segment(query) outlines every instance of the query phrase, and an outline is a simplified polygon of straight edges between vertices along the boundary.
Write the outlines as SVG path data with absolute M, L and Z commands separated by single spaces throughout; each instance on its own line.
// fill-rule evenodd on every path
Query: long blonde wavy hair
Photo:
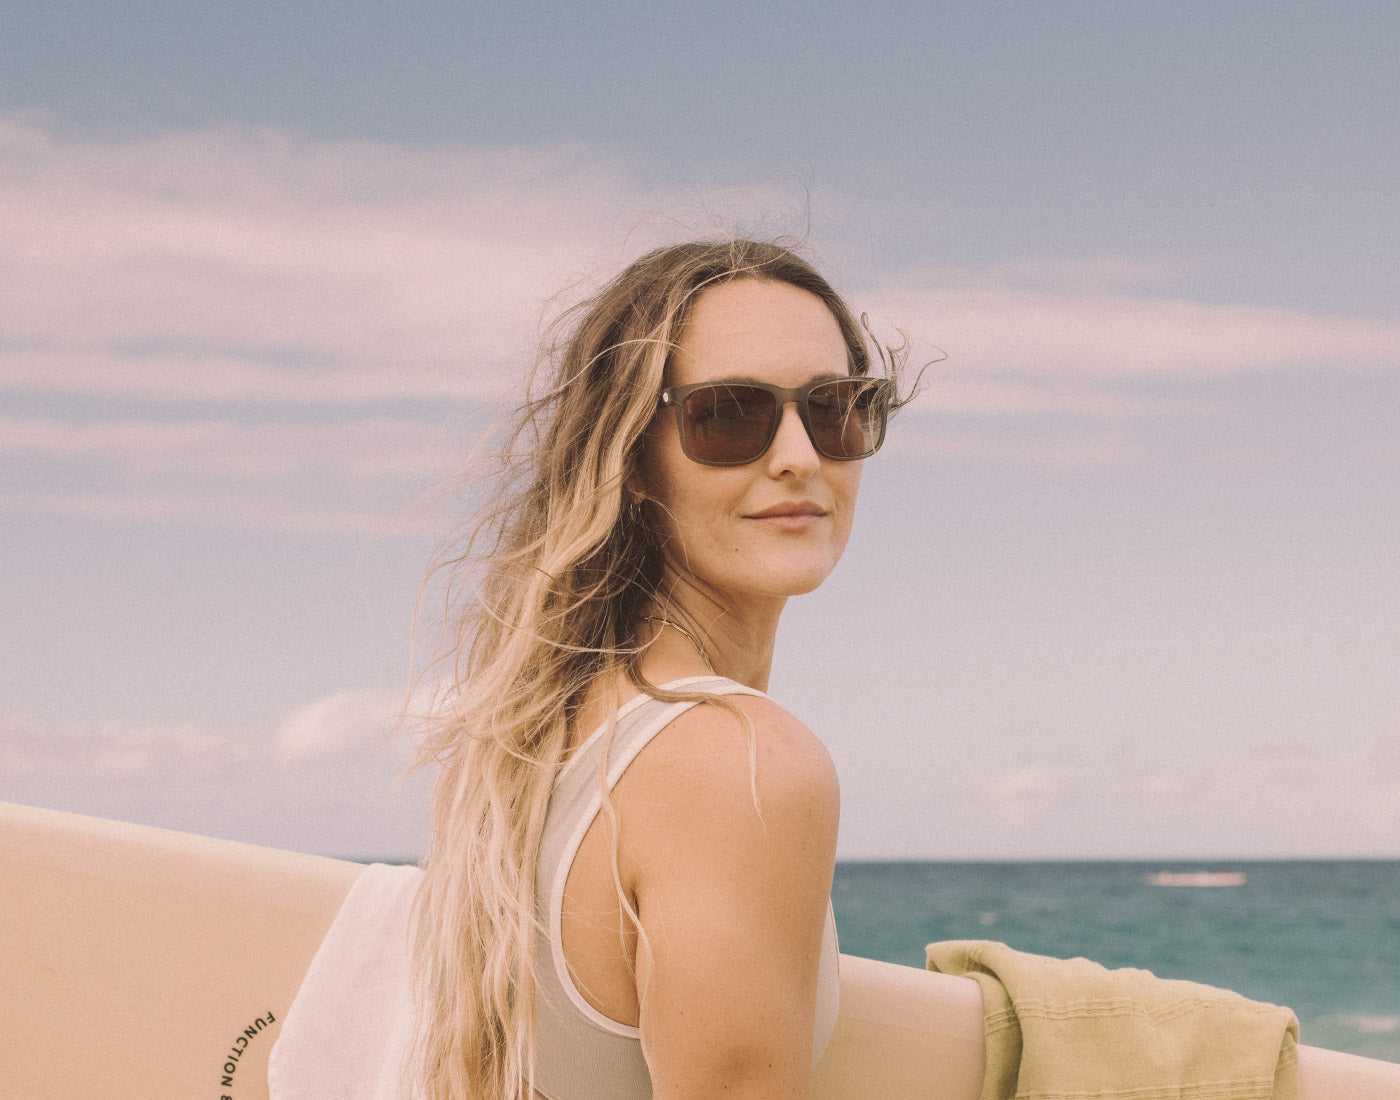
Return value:
M 637 482 L 643 436 L 656 411 L 671 355 L 697 295 L 708 287 L 741 277 L 785 282 L 813 293 L 827 305 L 845 337 L 852 374 L 868 374 L 871 361 L 864 328 L 824 278 L 789 247 L 743 239 L 678 244 L 643 255 L 596 295 L 561 316 L 508 433 L 494 496 L 463 543 L 435 569 L 445 597 L 444 628 L 436 665 L 447 684 L 432 709 L 418 761 L 440 765 L 434 796 L 434 832 L 416 911 L 414 946 L 420 1015 L 417 1071 L 427 1100 L 513 1100 L 531 1095 L 537 854 L 553 782 L 568 749 L 571 720 L 595 678 L 622 673 L 651 695 L 659 693 L 639 673 L 639 628 L 650 609 L 662 606 L 662 539 L 627 493 Z M 873 345 L 888 373 L 898 370 L 900 352 Z

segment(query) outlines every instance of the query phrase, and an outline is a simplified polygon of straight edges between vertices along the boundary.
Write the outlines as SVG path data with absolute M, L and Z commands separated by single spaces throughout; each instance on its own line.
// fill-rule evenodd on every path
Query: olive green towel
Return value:
M 927 946 L 927 969 L 976 979 L 984 998 L 987 1066 L 981 1100 L 1244 1100 L 1298 1100 L 1297 1061 L 1298 1023 L 1292 1011 L 1198 983 L 1160 979 L 1145 970 L 1110 970 L 1083 958 L 1063 960 L 1022 953 L 996 942 L 951 941 Z

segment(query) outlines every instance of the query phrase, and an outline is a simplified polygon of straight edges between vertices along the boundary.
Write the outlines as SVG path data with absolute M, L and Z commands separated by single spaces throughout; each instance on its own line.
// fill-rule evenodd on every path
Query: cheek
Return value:
M 838 511 L 835 535 L 839 550 L 844 550 L 852 530 L 861 477 L 862 461 L 838 465 L 833 485 L 838 501 Z
M 837 464 L 834 485 L 840 497 L 841 506 L 846 527 L 850 526 L 858 497 L 864 463 L 862 460 L 848 463 Z
M 746 468 L 727 469 L 696 464 L 681 452 L 673 424 L 667 424 L 671 434 L 649 441 L 638 471 L 647 500 L 646 519 L 673 557 L 693 562 L 731 555 L 740 548 L 731 521 L 741 505 L 753 474 Z

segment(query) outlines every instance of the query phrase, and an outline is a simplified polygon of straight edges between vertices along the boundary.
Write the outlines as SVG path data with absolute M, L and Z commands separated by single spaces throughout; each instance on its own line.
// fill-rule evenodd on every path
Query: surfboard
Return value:
M 0 802 L 0 1096 L 10 1100 L 68 1100 L 89 1096 L 143 1100 L 262 1100 L 267 1097 L 268 1052 L 315 952 L 361 868 L 359 864 Z M 813 1099 L 979 1100 L 984 1056 L 980 991 L 970 980 L 842 955 L 840 1013 L 835 1033 L 813 1076 Z M 1400 1096 L 1400 1065 L 1304 1047 L 1299 1058 L 1304 1100 L 1395 1100 Z

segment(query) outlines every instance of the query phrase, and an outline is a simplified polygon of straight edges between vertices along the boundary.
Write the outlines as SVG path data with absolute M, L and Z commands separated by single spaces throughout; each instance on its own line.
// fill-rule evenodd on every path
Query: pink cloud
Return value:
M 156 770 L 173 768 L 205 774 L 215 769 L 218 757 L 227 749 L 230 739 L 186 724 L 133 723 L 114 719 L 97 719 L 87 722 L 55 722 L 25 715 L 0 715 L 0 774 L 14 780 L 42 779 L 79 774 L 98 774 L 120 783 Z
M 191 374 L 233 373 L 227 395 L 306 388 L 316 366 L 351 372 L 354 385 L 330 383 L 317 396 L 332 401 L 347 395 L 495 392 L 528 358 L 536 324 L 550 294 L 593 270 L 623 236 L 643 194 L 582 149 L 409 148 L 360 142 L 311 143 L 273 132 L 233 129 L 110 142 L 58 138 L 34 123 L 0 119 L 0 183 L 8 213 L 0 237 L 0 277 L 9 289 L 0 332 L 9 349 L 0 361 L 0 387 L 46 390 L 46 369 L 60 363 L 54 388 L 104 393 L 199 388 L 161 366 L 179 363 Z
M 0 452 L 119 467 L 137 483 L 110 489 L 23 487 L 0 500 L 0 508 L 169 522 L 238 523 L 275 529 L 418 534 L 432 527 L 423 518 L 365 504 L 355 482 L 436 474 L 466 448 L 407 417 L 364 415 L 336 425 L 295 421 L 298 408 L 426 403 L 469 410 L 499 405 L 533 355 L 539 322 L 628 258 L 656 242 L 749 224 L 755 233 L 801 219 L 781 189 L 651 193 L 585 148 L 415 147 L 366 142 L 316 142 L 269 130 L 230 128 L 115 140 L 61 136 L 41 119 L 0 116 L 0 278 L 8 290 L 0 321 L 0 392 L 132 402 L 287 406 L 282 422 L 253 424 L 208 414 L 179 420 L 141 416 L 90 422 L 19 416 L 0 422 Z M 1140 446 L 1122 433 L 1091 428 L 1015 434 L 996 426 L 1007 418 L 1050 416 L 1106 421 L 1200 412 L 1191 401 L 1114 389 L 1117 381 L 1326 366 L 1359 369 L 1397 366 L 1400 323 L 1275 308 L 1205 303 L 1170 296 L 1185 270 L 1172 259 L 1107 256 L 1073 260 L 1032 256 L 973 271 L 869 272 L 849 278 L 882 327 L 899 325 L 947 349 L 951 362 L 930 375 L 931 391 L 890 434 L 895 448 L 944 458 L 1076 468 L 1139 462 Z M 337 501 L 268 485 L 312 471 L 338 478 Z M 965 418 L 958 432 L 929 430 L 923 411 Z
M 27 455 L 118 464 L 133 474 L 211 474 L 240 479 L 261 479 L 324 470 L 343 478 L 414 478 L 445 475 L 462 449 L 445 430 L 414 421 L 376 418 L 326 424 L 284 423 L 244 424 L 226 420 L 198 420 L 166 421 L 133 419 L 72 422 L 48 418 L 0 418 L 0 454 Z
M 242 527 L 274 531 L 376 537 L 430 538 L 440 536 L 447 525 L 442 517 L 433 517 L 424 505 L 385 503 L 377 509 L 362 499 L 347 504 L 291 499 L 269 492 L 183 492 L 165 491 L 143 492 L 121 489 L 115 491 L 0 493 L 0 512 L 36 512 L 110 521 L 139 521 L 221 527 Z
M 950 461 L 1005 463 L 1063 469 L 1130 466 L 1142 461 L 1143 453 L 1139 443 L 1118 433 L 1089 431 L 1031 435 L 999 433 L 986 430 L 952 431 L 922 428 L 913 422 L 901 422 L 891 429 L 887 446 L 893 452 L 922 455 Z
M 1317 314 L 1275 307 L 1207 303 L 1113 291 L 1059 292 L 1004 286 L 949 287 L 910 276 L 884 284 L 879 292 L 883 308 L 912 330 L 932 339 L 949 353 L 950 369 L 986 375 L 1036 375 L 1072 378 L 1196 377 L 1244 372 L 1319 367 L 1364 369 L 1400 367 L 1400 322 Z
M 1097 419 L 1112 419 L 1200 412 L 1204 407 L 1202 403 L 1180 399 L 1120 393 L 1107 388 L 1061 379 L 1013 380 L 955 376 L 926 379 L 927 389 L 910 408 L 911 413 L 933 413 L 966 417 L 1008 417 L 1064 415 Z
M 650 193 L 585 148 L 414 147 L 365 142 L 309 142 L 275 131 L 232 128 L 109 141 L 56 136 L 43 122 L 0 117 L 0 182 L 7 214 L 0 232 L 0 276 L 9 290 L 1 324 L 0 389 L 168 399 L 335 402 L 502 393 L 532 354 L 536 329 L 563 285 L 581 286 L 652 242 L 755 221 L 751 213 L 785 201 L 769 191 Z M 871 274 L 864 280 L 884 319 L 946 345 L 958 370 L 1093 378 L 1200 374 L 1324 364 L 1358 367 L 1395 364 L 1400 329 L 1396 322 L 1163 297 L 1161 289 L 1181 279 L 1174 261 L 1110 256 L 1075 260 L 1031 257 L 978 271 L 936 270 Z

